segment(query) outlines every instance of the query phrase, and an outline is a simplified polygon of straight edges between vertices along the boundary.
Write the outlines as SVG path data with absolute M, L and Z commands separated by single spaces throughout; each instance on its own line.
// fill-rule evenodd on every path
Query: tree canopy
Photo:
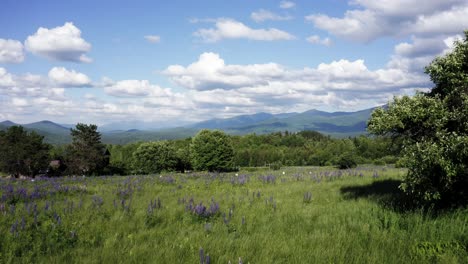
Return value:
M 11 174 L 16 177 L 21 175 L 32 176 L 36 175 L 42 169 L 46 169 L 48 165 L 49 153 L 50 145 L 43 143 L 43 136 L 38 135 L 35 131 L 29 133 L 20 126 L 13 126 L 4 131 L 0 131 L 0 171 L 1 171 Z
M 409 171 L 401 188 L 407 193 L 423 202 L 450 204 L 467 203 L 468 199 L 468 31 L 465 31 L 465 36 L 463 40 L 455 42 L 453 51 L 435 59 L 424 69 L 435 85 L 429 93 L 417 93 L 414 97 L 404 96 L 400 98 L 396 98 L 389 104 L 388 109 L 381 108 L 374 111 L 368 123 L 368 130 L 372 133 L 379 135 L 390 135 L 403 141 L 404 149 L 404 163 L 408 166 Z
M 162 171 L 167 171 L 174 170 L 178 163 L 175 149 L 173 147 L 168 141 L 158 141 L 156 142 L 152 142 L 142 143 L 136 150 L 133 154 L 134 160 L 134 168 L 136 172 L 141 173 L 147 174 L 154 173 L 158 173 Z
M 71 173 L 88 175 L 101 172 L 109 163 L 109 154 L 106 149 L 104 144 L 101 143 L 101 135 L 97 130 L 97 126 L 93 124 L 89 125 L 78 123 L 75 129 L 71 129 L 72 143 L 70 146 L 69 152 L 67 155 L 67 165 Z
M 230 137 L 223 132 L 218 130 L 211 131 L 209 130 L 201 130 L 193 139 L 191 145 L 192 164 L 195 170 L 221 171 L 225 171 L 233 168 L 234 151 Z

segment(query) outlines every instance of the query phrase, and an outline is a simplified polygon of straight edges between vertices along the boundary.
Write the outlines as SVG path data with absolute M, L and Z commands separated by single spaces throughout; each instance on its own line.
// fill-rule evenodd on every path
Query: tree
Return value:
M 35 176 L 39 171 L 48 167 L 50 145 L 43 143 L 43 136 L 38 135 L 35 131 L 29 133 L 20 126 L 13 126 L 4 131 L 0 131 L 0 170 L 11 174 L 15 177 L 19 177 L 20 175 Z
M 68 168 L 71 173 L 87 175 L 99 173 L 109 164 L 109 153 L 105 147 L 105 145 L 101 143 L 101 134 L 97 130 L 97 126 L 93 124 L 89 125 L 78 123 L 75 129 L 71 129 L 72 142 L 67 157 Z
M 147 174 L 154 173 L 158 173 L 162 171 L 170 171 L 175 169 L 177 165 L 177 158 L 175 150 L 171 144 L 167 141 L 160 141 L 156 142 L 149 142 L 141 144 L 133 154 L 134 160 L 134 168 L 136 172 Z
M 437 58 L 425 69 L 436 86 L 428 93 L 419 93 L 412 97 L 395 98 L 389 105 L 387 111 L 381 108 L 374 111 L 368 123 L 368 130 L 372 133 L 379 135 L 390 135 L 403 141 L 404 161 L 409 170 L 400 188 L 420 201 L 435 204 L 466 204 L 468 200 L 468 31 L 465 31 L 465 40 L 455 42 L 453 51 L 442 57 Z
M 216 130 L 215 131 L 205 130 L 201 130 L 192 140 L 191 148 L 192 164 L 195 170 L 222 171 L 233 169 L 233 164 L 234 152 L 231 140 L 224 132 Z

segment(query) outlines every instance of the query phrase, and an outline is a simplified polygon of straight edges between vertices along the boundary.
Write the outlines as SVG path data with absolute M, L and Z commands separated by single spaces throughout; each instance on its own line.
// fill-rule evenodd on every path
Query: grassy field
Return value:
M 405 170 L 382 167 L 361 167 L 353 170 L 339 171 L 329 168 L 284 168 L 278 171 L 261 171 L 220 174 L 197 173 L 189 174 L 167 174 L 146 176 L 43 179 L 29 180 L 0 179 L 0 263 L 229 263 L 268 263 L 468 263 L 468 212 L 465 208 L 441 213 L 426 212 L 412 209 L 397 188 Z

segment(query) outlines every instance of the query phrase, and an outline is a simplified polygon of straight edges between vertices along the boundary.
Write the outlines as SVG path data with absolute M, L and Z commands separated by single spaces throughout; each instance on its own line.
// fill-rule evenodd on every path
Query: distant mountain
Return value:
M 70 128 L 67 128 L 63 126 L 47 120 L 46 120 L 41 121 L 22 125 L 26 128 L 48 132 L 55 133 L 70 133 Z
M 146 122 L 135 120 L 129 120 L 131 121 L 119 122 L 114 122 L 102 125 L 98 127 L 98 130 L 102 132 L 109 132 L 122 131 L 135 130 L 133 129 L 144 131 L 157 131 L 163 129 L 171 128 L 175 127 L 172 120 L 167 122 L 157 122 L 159 123 Z M 187 125 L 190 123 L 178 123 L 177 126 L 182 126 Z
M 53 144 L 61 144 L 71 142 L 70 129 L 63 126 L 47 120 L 26 124 L 18 124 L 8 120 L 6 121 L 0 122 L 0 130 L 6 129 L 11 126 L 20 125 L 24 127 L 28 131 L 34 131 L 43 136 L 44 136 L 44 141 Z
M 154 130 L 156 124 L 147 123 L 136 121 L 132 121 L 125 123 L 115 123 L 97 128 L 102 132 L 102 140 L 104 143 L 117 144 L 125 144 L 138 141 L 148 141 L 185 138 L 193 136 L 201 129 L 220 129 L 230 134 L 241 135 L 252 133 L 263 134 L 282 131 L 296 132 L 306 130 L 313 130 L 336 137 L 341 137 L 354 136 L 366 133 L 366 124 L 372 112 L 376 108 L 372 108 L 354 112 L 326 112 L 314 109 L 300 113 L 285 113 L 279 114 L 259 113 L 251 115 L 244 115 L 223 119 L 213 119 L 185 126 L 169 128 L 163 128 L 159 127 L 159 130 Z M 71 143 L 70 128 L 75 125 L 62 125 L 46 120 L 44 121 L 21 125 L 30 131 L 35 131 L 45 137 L 45 141 L 54 144 Z M 0 130 L 4 129 L 17 124 L 8 120 L 0 123 Z M 152 127 L 153 130 L 141 128 L 142 127 Z M 128 127 L 133 124 L 138 127 Z
M 0 122 L 0 126 L 3 127 L 8 127 L 12 126 L 17 125 L 17 124 L 9 120 L 5 120 L 7 121 Z
M 226 132 L 233 134 L 240 134 L 255 133 L 262 134 L 288 130 L 288 131 L 293 132 L 308 130 L 312 130 L 338 137 L 353 136 L 366 133 L 366 124 L 374 108 L 353 112 L 333 112 L 331 113 L 313 109 L 302 113 L 294 113 L 284 116 L 280 115 L 276 115 L 271 118 L 255 123 L 245 123 L 241 125 L 225 128 Z

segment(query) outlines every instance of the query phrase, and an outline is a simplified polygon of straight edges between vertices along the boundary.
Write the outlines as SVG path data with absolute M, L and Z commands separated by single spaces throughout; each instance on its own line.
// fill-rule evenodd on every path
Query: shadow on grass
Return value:
M 354 199 L 365 198 L 377 203 L 383 207 L 398 212 L 402 213 L 415 210 L 417 207 L 413 202 L 398 186 L 403 182 L 399 180 L 390 179 L 386 179 L 388 180 L 376 181 L 367 185 L 345 186 L 340 189 L 341 192 L 345 199 Z

